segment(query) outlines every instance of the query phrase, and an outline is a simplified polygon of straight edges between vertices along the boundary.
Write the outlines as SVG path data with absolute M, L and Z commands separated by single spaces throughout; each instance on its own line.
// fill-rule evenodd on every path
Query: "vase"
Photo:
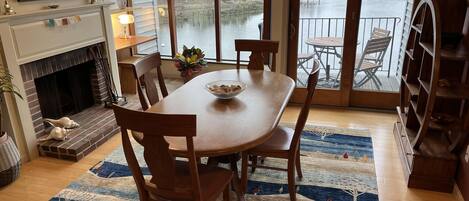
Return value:
M 188 82 L 200 74 L 201 71 L 197 71 L 191 70 L 190 72 L 186 71 L 181 73 L 181 77 L 183 78 L 184 83 L 187 83 Z
M 17 148 L 12 139 L 8 135 L 4 133 L 2 137 L 0 133 L 0 187 L 6 186 L 14 181 L 18 178 L 20 171 L 20 167 L 21 165 L 19 152 Z

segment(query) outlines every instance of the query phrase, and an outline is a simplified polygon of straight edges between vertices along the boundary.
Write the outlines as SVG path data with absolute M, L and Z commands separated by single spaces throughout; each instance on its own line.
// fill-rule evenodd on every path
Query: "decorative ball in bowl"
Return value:
M 206 89 L 212 94 L 216 96 L 217 98 L 222 99 L 231 99 L 233 98 L 242 92 L 246 89 L 246 84 L 242 82 L 233 80 L 221 80 L 219 81 L 211 82 L 206 85 Z

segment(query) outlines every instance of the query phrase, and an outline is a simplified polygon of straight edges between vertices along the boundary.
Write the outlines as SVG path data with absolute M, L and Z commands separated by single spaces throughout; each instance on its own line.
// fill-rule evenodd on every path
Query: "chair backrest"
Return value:
M 150 113 L 146 112 L 129 110 L 115 105 L 113 105 L 116 120 L 121 129 L 124 154 L 137 186 L 141 200 L 149 200 L 150 191 L 153 195 L 170 200 L 178 200 L 182 197 L 188 197 L 197 200 L 201 200 L 200 187 L 200 183 L 194 150 L 193 137 L 196 136 L 196 115 L 174 115 Z M 176 187 L 176 180 L 175 157 L 169 151 L 169 145 L 165 139 L 164 136 L 179 137 L 185 137 L 187 144 L 187 154 L 186 156 L 189 160 L 189 169 L 191 176 L 190 187 L 182 189 Z M 145 180 L 132 147 L 127 130 L 137 131 L 144 134 L 143 142 L 144 152 L 144 157 L 152 177 L 149 184 Z M 151 186 L 156 184 L 156 188 Z
M 166 97 L 168 94 L 161 68 L 161 57 L 159 52 L 150 54 L 140 58 L 133 63 L 134 75 L 137 82 L 137 90 L 142 107 L 143 110 L 146 110 L 156 103 L 160 100 L 158 93 L 158 88 L 154 80 L 157 79 L 160 90 L 163 97 Z M 154 69 L 156 69 L 156 77 L 155 74 Z M 144 84 L 142 86 L 142 80 Z
M 316 58 L 315 60 L 314 58 L 312 71 L 310 73 L 308 78 L 307 89 L 308 92 L 296 123 L 293 139 L 290 146 L 290 151 L 295 150 L 296 150 L 299 144 L 300 139 L 301 135 L 306 123 L 308 115 L 309 115 L 310 107 L 312 103 L 313 97 L 317 83 L 318 83 L 320 67 L 319 66 L 319 62 Z
M 236 65 L 237 69 L 240 69 L 240 52 L 247 51 L 251 52 L 249 59 L 249 63 L 247 68 L 251 70 L 264 70 L 264 64 L 265 58 L 269 58 L 269 55 L 272 54 L 272 62 L 269 67 L 272 72 L 276 72 L 276 55 L 278 52 L 278 48 L 279 44 L 278 41 L 264 40 L 235 40 L 235 48 L 237 52 L 237 63 Z
M 381 38 L 387 37 L 390 35 L 391 31 L 388 30 L 375 27 L 373 30 L 372 35 L 371 33 L 371 37 L 372 39 Z
M 358 67 L 361 66 L 364 61 L 367 60 L 367 55 L 374 55 L 374 57 L 373 62 L 378 65 L 382 65 L 384 58 L 385 54 L 392 39 L 391 35 L 386 37 L 378 38 L 372 38 L 368 40 L 366 45 L 363 51 L 363 53 L 358 64 Z

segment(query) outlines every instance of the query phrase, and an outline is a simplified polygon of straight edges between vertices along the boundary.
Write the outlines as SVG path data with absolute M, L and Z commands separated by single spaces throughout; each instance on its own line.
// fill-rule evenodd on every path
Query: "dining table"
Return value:
M 287 105 L 295 87 L 295 82 L 289 77 L 284 74 L 260 70 L 234 69 L 214 71 L 199 75 L 188 82 L 151 107 L 146 111 L 164 114 L 195 114 L 197 119 L 196 135 L 194 139 L 195 156 L 200 157 L 213 157 L 237 154 L 266 142 L 272 136 L 272 131 L 276 128 Z M 233 80 L 242 82 L 246 84 L 245 90 L 234 98 L 227 100 L 219 99 L 207 90 L 207 84 L 221 80 Z M 185 138 L 165 137 L 172 153 L 183 153 L 187 151 Z M 234 171 L 235 179 L 239 182 L 238 172 Z

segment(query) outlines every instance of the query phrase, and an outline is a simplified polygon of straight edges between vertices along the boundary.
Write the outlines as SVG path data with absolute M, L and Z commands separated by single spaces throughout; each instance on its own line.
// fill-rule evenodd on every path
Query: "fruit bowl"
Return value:
M 246 84 L 242 82 L 233 80 L 219 80 L 221 81 L 217 81 L 206 84 L 205 88 L 206 88 L 208 92 L 209 92 L 215 96 L 220 99 L 231 99 L 233 98 L 242 92 L 246 89 Z

